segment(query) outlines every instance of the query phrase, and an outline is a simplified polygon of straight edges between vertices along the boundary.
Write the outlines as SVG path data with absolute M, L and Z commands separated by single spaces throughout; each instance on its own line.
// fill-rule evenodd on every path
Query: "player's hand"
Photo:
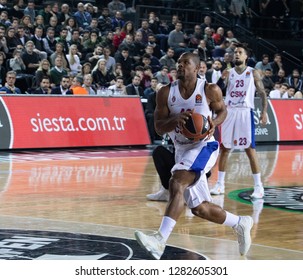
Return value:
M 176 116 L 177 120 L 177 125 L 182 131 L 182 129 L 192 114 L 194 110 L 190 110 L 192 111 L 187 111 L 183 112 Z
M 208 131 L 208 135 L 206 139 L 207 140 L 211 138 L 213 136 L 215 131 L 215 127 L 214 122 L 213 122 L 211 117 L 209 116 L 208 115 L 208 120 L 210 127 Z
M 267 113 L 266 112 L 262 112 L 260 117 L 260 121 L 261 125 L 266 125 L 267 121 Z

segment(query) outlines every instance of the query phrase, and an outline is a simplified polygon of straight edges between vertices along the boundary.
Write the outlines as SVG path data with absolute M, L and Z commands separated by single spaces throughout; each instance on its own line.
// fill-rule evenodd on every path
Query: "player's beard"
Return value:
M 244 64 L 244 62 L 239 60 L 236 60 L 235 63 L 236 66 L 240 66 Z

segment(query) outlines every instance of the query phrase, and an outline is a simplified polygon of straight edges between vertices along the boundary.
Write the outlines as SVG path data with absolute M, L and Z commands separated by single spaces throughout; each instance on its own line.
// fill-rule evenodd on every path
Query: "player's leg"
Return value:
M 174 154 L 166 148 L 162 146 L 157 146 L 154 150 L 152 154 L 153 159 L 156 170 L 160 178 L 161 184 L 160 190 L 158 192 L 146 195 L 148 200 L 161 201 L 168 201 L 169 197 L 169 192 L 168 190 L 169 186 L 169 182 L 171 175 L 171 170 L 175 163 Z
M 228 159 L 230 153 L 230 149 L 224 147 L 221 143 L 220 152 L 218 163 L 218 179 L 214 187 L 210 189 L 210 193 L 213 195 L 217 195 L 224 194 L 225 192 L 225 178 L 226 170 Z
M 250 164 L 254 181 L 254 191 L 251 196 L 251 198 L 256 199 L 262 199 L 264 196 L 264 190 L 263 185 L 261 180 L 261 176 L 259 164 L 256 151 L 254 148 L 250 147 L 246 149 L 245 150 L 245 151 L 248 157 Z

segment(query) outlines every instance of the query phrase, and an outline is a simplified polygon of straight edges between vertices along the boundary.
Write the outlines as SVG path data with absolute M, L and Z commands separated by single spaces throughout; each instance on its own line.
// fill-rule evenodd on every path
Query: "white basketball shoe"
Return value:
M 169 199 L 169 191 L 162 186 L 161 186 L 159 191 L 155 193 L 151 194 L 149 194 L 146 196 L 148 200 L 157 201 L 168 201 Z
M 240 219 L 238 224 L 233 227 L 235 233 L 237 234 L 239 247 L 239 251 L 241 255 L 246 255 L 251 245 L 251 237 L 250 233 L 251 229 L 253 226 L 253 219 L 249 216 L 240 216 Z
M 225 187 L 224 183 L 222 183 L 218 181 L 217 181 L 214 187 L 210 189 L 210 194 L 214 195 L 218 195 L 226 193 L 225 192 Z
M 250 199 L 262 199 L 264 196 L 264 189 L 262 185 L 262 184 L 260 185 L 256 185 L 254 186 L 254 190 L 250 197 L 252 198 Z
M 145 250 L 149 255 L 155 259 L 159 260 L 164 252 L 166 244 L 160 232 L 158 231 L 150 235 L 145 234 L 140 231 L 136 231 L 135 233 L 135 237 L 141 248 Z

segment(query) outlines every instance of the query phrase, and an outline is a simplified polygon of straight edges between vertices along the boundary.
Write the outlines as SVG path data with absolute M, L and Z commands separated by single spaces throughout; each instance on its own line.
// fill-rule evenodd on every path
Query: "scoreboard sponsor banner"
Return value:
M 88 97 L 76 96 L 0 96 L 0 149 L 48 148 L 73 147 L 114 146 L 137 145 L 143 145 L 150 144 L 150 140 L 142 105 L 139 97 L 100 97 L 86 96 Z

